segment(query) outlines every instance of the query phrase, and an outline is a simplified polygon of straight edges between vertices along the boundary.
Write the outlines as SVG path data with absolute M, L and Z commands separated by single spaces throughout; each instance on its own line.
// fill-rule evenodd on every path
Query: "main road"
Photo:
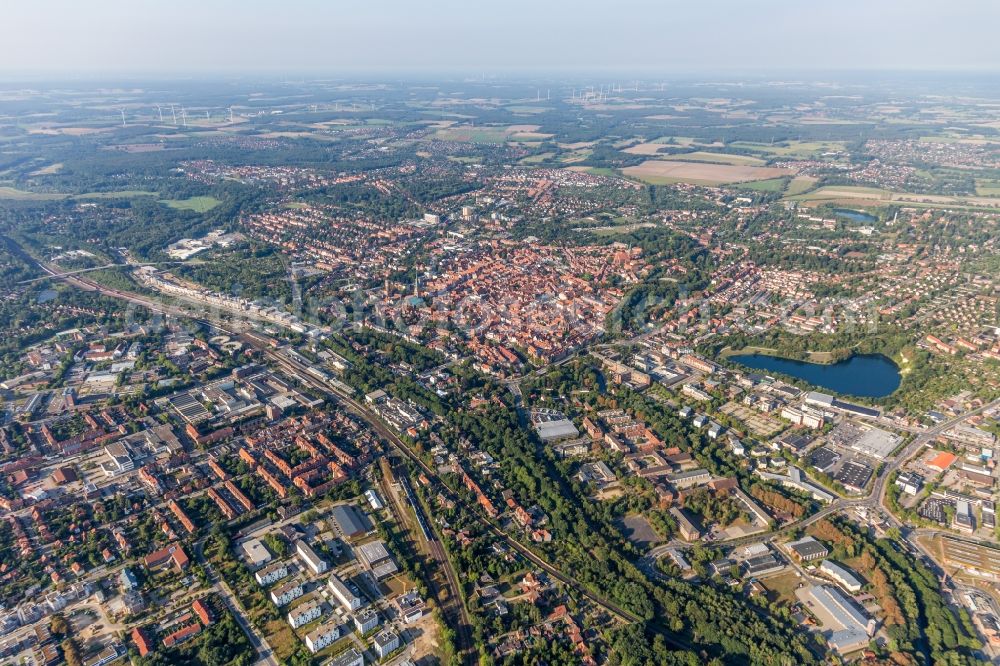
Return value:
M 487 531 L 554 578 L 619 618 L 629 622 L 641 622 L 642 618 L 603 597 L 547 561 L 509 534 L 476 507 L 469 505 L 440 479 L 433 470 L 375 415 L 339 388 L 322 382 L 309 373 L 307 367 L 292 359 L 277 354 L 264 339 L 247 330 L 237 330 L 233 323 L 197 316 L 187 309 L 157 301 L 146 296 L 107 287 L 79 275 L 61 274 L 31 258 L 49 275 L 83 289 L 95 291 L 142 306 L 152 311 L 190 319 L 232 335 L 240 335 L 252 346 L 295 377 L 301 383 L 328 395 L 333 395 L 356 415 L 365 421 L 400 453 L 411 460 L 435 486 L 441 488 L 450 499 L 462 505 L 476 517 Z M 771 532 L 720 542 L 719 545 L 735 546 L 763 538 L 769 538 L 807 526 L 831 514 L 853 507 L 881 508 L 895 526 L 902 525 L 885 504 L 888 478 L 908 459 L 937 436 L 954 426 L 1000 404 L 999 399 L 921 432 L 881 470 L 870 493 L 862 498 L 839 498 L 816 513 Z M 458 578 L 445 556 L 443 562 L 450 587 L 457 585 Z M 691 645 L 678 637 L 664 633 L 664 638 L 677 647 L 692 649 Z M 646 557 L 659 557 L 672 543 L 654 548 Z M 462 599 L 459 589 L 453 589 L 454 599 Z
M 771 531 L 716 542 L 719 546 L 736 547 L 765 539 L 769 539 L 801 529 L 833 514 L 847 509 L 863 507 L 872 510 L 881 510 L 895 527 L 902 527 L 903 523 L 892 512 L 886 501 L 888 486 L 888 480 L 899 467 L 935 438 L 951 428 L 995 407 L 1000 406 L 1000 398 L 943 422 L 921 432 L 880 471 L 870 492 L 863 497 L 853 498 L 838 498 L 815 513 Z M 686 546 L 685 542 L 674 541 L 656 546 L 647 554 L 647 558 L 659 558 L 672 548 Z
M 547 561 L 504 530 L 475 506 L 469 505 L 439 478 L 436 473 L 379 419 L 351 396 L 336 387 L 322 382 L 309 373 L 305 366 L 287 357 L 277 354 L 263 338 L 236 326 L 233 322 L 211 319 L 206 315 L 199 316 L 184 308 L 135 293 L 108 287 L 82 276 L 62 274 L 28 256 L 54 279 L 60 279 L 83 290 L 94 291 L 138 305 L 155 312 L 189 319 L 231 335 L 240 336 L 256 349 L 295 377 L 301 383 L 327 394 L 334 394 L 340 402 L 365 421 L 400 453 L 410 459 L 434 485 L 442 489 L 445 495 L 468 510 L 490 534 L 504 541 L 510 548 L 557 580 L 613 615 L 627 622 L 642 622 L 643 618 L 604 597 Z M 669 644 L 682 649 L 695 649 L 690 643 L 669 632 L 660 631 Z M 452 570 L 448 575 L 449 580 L 457 581 L 457 575 Z M 456 598 L 461 599 L 460 590 L 453 590 Z

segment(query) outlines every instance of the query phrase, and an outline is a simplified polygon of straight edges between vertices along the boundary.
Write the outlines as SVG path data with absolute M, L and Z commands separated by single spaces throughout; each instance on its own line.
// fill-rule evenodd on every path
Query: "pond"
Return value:
M 856 222 L 873 223 L 878 221 L 878 218 L 868 213 L 851 209 L 837 208 L 833 212 L 839 216 L 849 219 Z
M 883 397 L 892 394 L 899 386 L 901 378 L 898 366 L 890 359 L 882 355 L 855 355 L 847 359 L 831 364 L 820 364 L 761 354 L 741 354 L 728 357 L 733 361 L 753 369 L 784 374 L 800 379 L 816 386 L 841 394 L 873 398 Z

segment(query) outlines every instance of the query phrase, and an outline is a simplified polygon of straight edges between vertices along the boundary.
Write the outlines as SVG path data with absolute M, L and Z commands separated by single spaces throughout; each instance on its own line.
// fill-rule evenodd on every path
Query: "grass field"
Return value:
M 546 140 L 554 136 L 551 134 L 535 132 L 517 132 L 509 135 L 509 140 L 520 142 L 538 142 Z
M 131 198 L 142 196 L 156 196 L 157 192 L 127 190 L 123 191 L 93 192 L 76 195 L 61 193 L 32 192 L 5 186 L 0 188 L 0 199 L 31 201 L 49 201 L 70 198 L 79 200 L 96 199 Z
M 94 192 L 81 194 L 76 196 L 75 199 L 106 199 L 129 198 L 148 196 L 157 196 L 156 192 L 136 190 L 124 190 L 122 191 Z
M 851 186 L 826 186 L 804 194 L 787 196 L 788 200 L 813 203 L 841 204 L 851 206 L 878 206 L 899 203 L 925 208 L 959 207 L 966 208 L 1000 208 L 1000 198 L 992 198 L 988 196 L 950 196 L 896 192 L 875 188 Z
M 732 147 L 757 152 L 776 157 L 786 157 L 809 158 L 828 152 L 844 151 L 845 146 L 844 142 L 834 141 L 790 141 L 777 144 L 770 144 L 738 141 L 728 144 Z
M 221 203 L 220 200 L 210 196 L 199 196 L 181 200 L 160 200 L 160 202 L 172 208 L 180 210 L 189 210 L 200 213 L 206 212 L 214 208 Z
M 786 197 L 791 200 L 807 202 L 837 202 L 857 200 L 874 202 L 876 206 L 877 204 L 890 202 L 892 192 L 875 188 L 852 186 L 841 186 L 826 186 L 804 194 L 790 196 Z
M 765 160 L 756 157 L 722 153 L 716 153 L 701 151 L 667 156 L 662 159 L 675 160 L 717 163 L 740 166 L 762 166 L 766 164 Z
M 781 601 L 787 604 L 791 605 L 796 603 L 795 591 L 803 581 L 800 575 L 792 569 L 789 569 L 779 574 L 767 577 L 761 581 L 768 590 L 770 594 L 768 596 L 771 601 Z
M 983 179 L 983 180 L 976 180 L 976 192 L 978 196 L 993 197 L 1000 196 L 1000 181 L 996 180 Z
M 818 179 L 811 176 L 797 176 L 790 181 L 786 190 L 786 195 L 790 196 L 804 193 L 814 187 Z
M 512 105 L 504 108 L 513 113 L 520 114 L 537 114 L 546 112 L 552 110 L 550 107 L 540 106 Z
M 651 184 L 668 184 L 681 182 L 709 186 L 740 182 L 765 180 L 793 175 L 793 171 L 777 168 L 678 161 L 656 160 L 647 160 L 640 165 L 623 169 L 623 173 Z
M 525 142 L 540 141 L 551 138 L 551 134 L 537 132 L 539 125 L 512 125 L 507 127 L 489 126 L 476 127 L 464 125 L 456 125 L 438 129 L 432 138 L 448 141 L 459 141 L 477 143 L 503 143 L 507 141 L 521 141 Z
M 570 167 L 566 167 L 568 171 L 573 171 L 583 173 L 587 173 L 595 175 L 608 176 L 620 176 L 614 169 L 603 167 L 573 166 Z
M 643 155 L 659 155 L 661 150 L 666 150 L 668 146 L 662 143 L 640 143 L 628 148 L 623 149 L 623 152 L 630 154 Z
M 787 184 L 789 181 L 785 178 L 776 178 L 757 181 L 752 181 L 739 184 L 737 187 L 741 189 L 746 189 L 758 191 L 775 192 L 784 192 Z
M 706 142 L 692 137 L 676 136 L 661 136 L 650 143 L 675 145 L 685 147 L 690 147 L 694 146 L 710 148 L 723 148 L 724 144 L 718 141 Z
M 18 200 L 27 201 L 37 201 L 56 200 L 65 198 L 68 195 L 57 193 L 40 193 L 21 190 L 12 187 L 2 186 L 0 189 L 0 199 Z
M 584 149 L 575 150 L 560 157 L 560 161 L 564 164 L 571 164 L 582 161 L 592 156 L 593 150 L 589 148 L 582 148 Z
M 38 169 L 28 174 L 34 176 L 39 176 L 50 175 L 58 173 L 63 167 L 63 163 L 54 163 Z
M 550 152 L 546 152 L 544 153 L 530 156 L 522 159 L 520 162 L 526 164 L 532 164 L 542 162 L 549 159 L 554 157 L 556 153 Z
M 945 135 L 926 135 L 919 137 L 919 142 L 930 143 L 956 143 L 976 145 L 996 144 L 1000 143 L 997 139 L 988 137 L 981 135 L 971 135 L 965 136 L 959 135 L 947 134 Z

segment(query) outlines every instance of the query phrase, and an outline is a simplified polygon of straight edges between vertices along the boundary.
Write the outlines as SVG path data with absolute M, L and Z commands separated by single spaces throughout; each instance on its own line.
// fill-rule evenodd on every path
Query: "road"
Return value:
M 891 519 L 897 526 L 901 524 L 889 510 L 885 503 L 885 499 L 887 488 L 887 480 L 901 465 L 938 436 L 953 427 L 966 421 L 971 418 L 1000 405 L 999 399 L 978 408 L 964 413 L 954 418 L 936 425 L 918 435 L 891 461 L 887 464 L 877 479 L 871 495 L 879 505 L 884 506 Z
M 275 353 L 264 340 L 248 331 L 237 331 L 233 323 L 199 318 L 183 308 L 158 302 L 150 298 L 104 286 L 76 275 L 63 275 L 43 265 L 39 264 L 50 275 L 80 288 L 95 291 L 140 305 L 156 312 L 189 318 L 232 335 L 239 335 L 304 385 L 310 386 L 326 395 L 333 395 L 354 414 L 365 421 L 400 453 L 410 459 L 436 487 L 440 488 L 448 498 L 460 504 L 479 520 L 485 529 L 542 570 L 602 608 L 628 622 L 642 622 L 639 617 L 598 594 L 545 560 L 505 531 L 476 507 L 468 505 L 436 476 L 433 470 L 372 413 L 349 395 L 320 381 L 307 372 L 307 368 L 298 362 Z M 774 537 L 804 527 L 844 509 L 862 506 L 883 511 L 896 526 L 902 524 L 885 505 L 888 478 L 909 458 L 937 436 L 957 424 L 1000 404 L 1000 399 L 921 432 L 883 468 L 869 494 L 863 498 L 851 499 L 839 498 L 816 513 L 772 532 L 718 542 L 718 545 L 733 546 Z M 668 643 L 688 650 L 692 646 L 674 636 L 664 633 Z M 449 563 L 445 568 L 450 585 L 457 584 L 457 578 Z M 649 555 L 662 554 L 670 544 L 659 546 Z M 640 339 L 653 333 L 646 333 L 635 338 Z M 456 597 L 461 598 L 456 588 Z
M 245 611 L 235 594 L 226 581 L 219 576 L 211 563 L 205 559 L 203 551 L 204 538 L 195 543 L 194 551 L 196 559 L 205 571 L 215 590 L 220 594 L 227 608 L 236 620 L 258 655 L 256 666 L 279 666 L 273 655 L 273 649 L 264 637 L 247 618 Z
M 411 530 L 415 544 L 423 543 L 431 557 L 445 575 L 446 581 L 444 587 L 448 588 L 448 597 L 441 605 L 441 610 L 449 624 L 455 628 L 458 635 L 459 647 L 466 646 L 461 655 L 464 663 L 476 664 L 474 641 L 471 630 L 472 624 L 461 593 L 461 584 L 449 560 L 434 526 L 428 524 L 431 530 L 430 539 L 420 538 L 423 534 L 419 527 Z M 385 456 L 382 467 L 384 474 L 382 480 L 382 490 L 390 510 L 395 516 L 398 525 L 405 527 L 411 522 L 404 519 L 408 508 L 393 486 L 397 483 L 394 477 L 395 471 L 390 460 Z M 438 600 L 444 599 L 437 581 L 432 578 L 429 582 Z M 421 510 L 418 506 L 413 512 Z
M 464 500 L 441 480 L 433 470 L 372 413 L 351 397 L 321 382 L 306 372 L 306 368 L 296 362 L 265 348 L 264 353 L 287 372 L 303 383 L 328 394 L 332 393 L 357 416 L 365 421 L 400 453 L 410 459 L 432 483 L 442 491 L 444 495 L 476 516 L 488 532 L 501 539 L 527 559 L 544 570 L 552 577 L 575 589 L 595 603 L 621 618 L 631 622 L 638 622 L 642 619 L 623 609 L 591 591 L 580 582 L 562 572 L 515 539 L 479 510 L 478 505 L 467 504 Z
M 818 511 L 804 518 L 787 524 L 776 530 L 725 540 L 716 541 L 713 545 L 736 547 L 787 534 L 806 527 L 822 519 L 841 511 L 853 508 L 864 507 L 872 511 L 881 511 L 894 526 L 903 527 L 902 523 L 891 511 L 885 501 L 888 487 L 888 478 L 904 463 L 935 438 L 952 427 L 961 423 L 987 410 L 1000 406 L 1000 398 L 926 430 L 912 440 L 893 460 L 886 464 L 876 479 L 871 490 L 866 496 L 857 498 L 838 498 Z M 646 556 L 655 559 L 663 556 L 670 548 L 684 547 L 690 545 L 677 539 L 673 541 L 655 546 Z
M 600 595 L 547 561 L 512 536 L 482 512 L 477 504 L 470 504 L 439 478 L 436 473 L 393 432 L 373 414 L 350 396 L 321 382 L 306 371 L 306 366 L 264 347 L 262 352 L 302 383 L 327 394 L 332 394 L 353 413 L 367 422 L 369 426 L 387 441 L 400 453 L 408 458 L 419 468 L 426 478 L 448 498 L 477 518 L 483 528 L 494 537 L 502 540 L 513 550 L 555 579 L 618 618 L 630 623 L 643 623 L 643 619 Z M 694 650 L 693 645 L 681 639 L 671 632 L 661 629 L 660 633 L 668 644 L 676 648 Z
M 321 382 L 307 372 L 306 368 L 297 362 L 275 353 L 264 339 L 249 331 L 241 330 L 231 322 L 212 321 L 194 316 L 184 308 L 160 302 L 148 297 L 107 287 L 75 274 L 60 274 L 43 264 L 35 262 L 53 278 L 61 279 L 81 289 L 97 292 L 142 306 L 154 312 L 192 319 L 227 334 L 240 337 L 302 383 L 328 395 L 333 394 L 353 412 L 368 423 L 387 441 L 402 454 L 415 459 L 405 444 L 361 405 L 348 396 Z M 438 540 L 429 542 L 430 550 L 444 570 L 450 591 L 449 597 L 458 601 L 460 615 L 455 627 L 460 643 L 458 647 L 465 663 L 475 663 L 476 656 L 471 633 L 471 625 L 462 598 L 458 577 Z M 271 648 L 241 612 L 234 612 L 240 624 L 261 656 L 261 662 L 270 666 L 277 666 L 273 659 Z M 205 563 L 209 575 L 218 582 L 218 586 L 231 609 L 240 609 L 239 604 L 229 587 L 211 569 L 211 563 Z

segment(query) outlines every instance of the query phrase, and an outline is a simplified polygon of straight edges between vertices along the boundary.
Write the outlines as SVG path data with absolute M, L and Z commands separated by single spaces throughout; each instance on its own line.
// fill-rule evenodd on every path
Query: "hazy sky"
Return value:
M 344 73 L 373 69 L 400 71 L 479 70 L 483 71 L 597 69 L 631 70 L 661 73 L 748 71 L 752 70 L 937 69 L 1000 70 L 1000 1 L 990 0 L 412 0 L 3 0 L 0 22 L 0 70 L 5 74 L 186 74 L 202 72 Z

